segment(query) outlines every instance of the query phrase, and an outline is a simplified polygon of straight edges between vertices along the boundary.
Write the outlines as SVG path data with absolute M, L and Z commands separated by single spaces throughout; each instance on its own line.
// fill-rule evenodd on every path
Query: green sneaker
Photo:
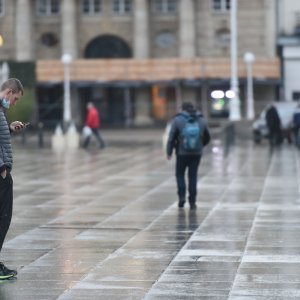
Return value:
M 1 261 L 0 263 L 0 280 L 3 280 L 11 278 L 17 275 L 17 271 L 8 269 Z

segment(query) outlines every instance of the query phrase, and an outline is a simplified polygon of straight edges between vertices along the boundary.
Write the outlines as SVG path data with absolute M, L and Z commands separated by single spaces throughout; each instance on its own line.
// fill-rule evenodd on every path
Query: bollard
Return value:
M 44 146 L 43 128 L 43 124 L 44 123 L 40 122 L 38 124 L 38 144 L 39 148 L 43 148 Z
M 224 129 L 225 137 L 225 155 L 227 156 L 228 152 L 229 153 L 231 146 L 233 146 L 235 143 L 235 125 L 232 121 L 231 123 L 227 124 Z

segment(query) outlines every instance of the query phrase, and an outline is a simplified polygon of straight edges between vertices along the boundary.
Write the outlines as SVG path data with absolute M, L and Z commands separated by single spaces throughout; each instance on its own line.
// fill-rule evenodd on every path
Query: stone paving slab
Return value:
M 239 142 L 227 154 L 220 141 L 215 139 L 203 158 L 199 172 L 198 191 L 198 209 L 194 212 L 187 207 L 178 210 L 174 174 L 174 161 L 167 161 L 160 146 L 161 134 L 150 131 L 129 133 L 130 142 L 120 133 L 114 132 L 114 142 L 103 151 L 97 150 L 94 143 L 87 152 L 81 149 L 59 153 L 48 148 L 38 149 L 32 145 L 22 146 L 17 139 L 14 146 L 15 162 L 13 174 L 15 186 L 14 213 L 11 227 L 0 258 L 9 266 L 17 268 L 19 273 L 17 279 L 0 282 L 0 299 L 76 300 L 95 299 L 205 299 L 211 300 L 276 299 L 300 299 L 300 280 L 297 276 L 300 270 L 299 215 L 300 210 L 299 177 L 300 166 L 299 153 L 293 146 L 285 145 L 271 154 L 267 145 L 255 146 L 247 141 Z

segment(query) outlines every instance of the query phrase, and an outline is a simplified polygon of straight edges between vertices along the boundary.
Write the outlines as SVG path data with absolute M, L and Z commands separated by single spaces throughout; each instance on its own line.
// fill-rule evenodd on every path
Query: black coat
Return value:
M 266 121 L 267 125 L 270 130 L 280 130 L 281 128 L 281 121 L 277 110 L 275 106 L 272 106 L 267 110 L 266 115 Z

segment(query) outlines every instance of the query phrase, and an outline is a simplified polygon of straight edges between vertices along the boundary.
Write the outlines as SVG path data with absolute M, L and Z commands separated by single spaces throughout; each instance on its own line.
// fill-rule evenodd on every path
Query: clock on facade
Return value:
M 40 39 L 42 44 L 45 46 L 50 47 L 56 46 L 58 44 L 58 40 L 57 36 L 53 33 L 51 32 L 47 32 L 42 34 Z

